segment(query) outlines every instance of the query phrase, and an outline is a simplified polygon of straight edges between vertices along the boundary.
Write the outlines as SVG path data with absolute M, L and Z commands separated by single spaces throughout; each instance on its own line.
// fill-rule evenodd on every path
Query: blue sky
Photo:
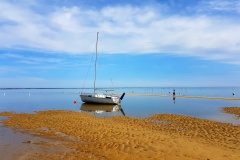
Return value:
M 0 87 L 93 87 L 94 66 L 89 66 L 95 50 L 96 33 L 99 32 L 97 87 L 162 87 L 225 86 L 234 87 L 240 85 L 240 0 L 156 0 L 140 1 L 134 0 L 130 1 L 124 0 L 36 0 L 0 0 Z

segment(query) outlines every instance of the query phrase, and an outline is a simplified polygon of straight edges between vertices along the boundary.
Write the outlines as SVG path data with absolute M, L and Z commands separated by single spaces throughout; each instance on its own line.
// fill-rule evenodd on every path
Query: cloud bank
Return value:
M 158 54 L 165 53 L 173 54 L 181 56 L 194 56 L 210 60 L 217 60 L 226 63 L 240 65 L 240 22 L 239 18 L 240 10 L 240 1 L 221 1 L 217 0 L 207 1 L 200 1 L 191 5 L 182 8 L 176 7 L 175 3 L 161 3 L 156 1 L 147 5 L 137 5 L 129 3 L 110 5 L 107 4 L 96 7 L 74 3 L 70 5 L 62 5 L 52 4 L 50 7 L 40 1 L 32 1 L 26 0 L 21 2 L 8 0 L 2 0 L 0 3 L 0 48 L 9 49 L 7 48 L 44 51 L 55 53 L 80 54 L 85 54 L 94 51 L 96 32 L 100 32 L 99 51 L 108 54 L 122 53 L 127 54 L 143 54 L 154 53 Z

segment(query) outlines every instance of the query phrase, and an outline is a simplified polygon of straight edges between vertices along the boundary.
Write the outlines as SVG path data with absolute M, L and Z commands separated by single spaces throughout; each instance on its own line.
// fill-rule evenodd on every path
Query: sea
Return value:
M 120 94 L 125 92 L 126 94 L 122 101 L 121 106 L 113 105 L 107 105 L 103 106 L 95 105 L 87 105 L 81 101 L 79 94 L 82 92 L 93 92 L 93 88 L 0 88 L 0 112 L 8 111 L 18 113 L 34 113 L 38 111 L 49 110 L 63 110 L 81 112 L 93 115 L 97 117 L 122 116 L 126 116 L 136 118 L 146 118 L 155 114 L 176 114 L 217 121 L 225 123 L 231 123 L 235 125 L 240 125 L 240 118 L 234 115 L 228 114 L 221 112 L 221 108 L 226 107 L 240 107 L 240 87 L 121 87 L 117 88 L 110 88 L 112 89 L 99 88 L 98 92 L 108 93 L 112 92 Z M 198 96 L 205 97 L 217 97 L 218 99 L 199 98 Z M 171 95 L 174 89 L 176 94 L 175 98 Z M 192 96 L 192 98 L 181 98 L 184 96 Z M 226 99 L 219 99 L 224 98 Z

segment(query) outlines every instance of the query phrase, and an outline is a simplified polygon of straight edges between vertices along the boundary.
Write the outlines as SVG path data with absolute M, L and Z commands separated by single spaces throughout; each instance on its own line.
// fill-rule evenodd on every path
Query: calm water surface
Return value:
M 139 118 L 144 118 L 156 114 L 160 114 L 164 113 L 185 115 L 205 119 L 209 119 L 224 122 L 228 122 L 240 125 L 240 119 L 238 119 L 233 115 L 222 113 L 219 111 L 221 107 L 231 106 L 236 107 L 240 107 L 240 100 L 211 100 L 203 99 L 181 98 L 176 98 L 174 101 L 172 97 L 137 96 L 125 96 L 122 102 L 121 110 L 115 106 L 107 106 L 97 109 L 95 105 L 92 110 L 86 110 L 86 106 L 82 103 L 79 96 L 79 92 L 91 92 L 92 89 L 84 89 L 86 90 L 78 89 L 0 89 L 0 112 L 7 111 L 11 111 L 19 113 L 23 112 L 32 113 L 36 111 L 56 109 L 66 110 L 70 110 L 89 113 L 99 117 L 104 116 L 126 115 L 127 116 Z M 176 95 L 204 96 L 221 97 L 233 97 L 232 93 L 234 92 L 236 98 L 239 98 L 240 92 L 240 88 L 199 88 L 174 88 L 176 91 Z M 114 91 L 119 93 L 123 92 L 130 93 L 153 94 L 171 94 L 173 88 L 118 88 Z M 77 99 L 77 104 L 72 103 Z M 114 113 L 109 111 L 114 110 Z

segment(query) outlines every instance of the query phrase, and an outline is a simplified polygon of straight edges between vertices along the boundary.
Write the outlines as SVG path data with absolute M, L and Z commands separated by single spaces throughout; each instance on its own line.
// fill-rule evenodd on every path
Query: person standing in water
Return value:
M 175 89 L 173 89 L 173 96 L 175 96 Z

